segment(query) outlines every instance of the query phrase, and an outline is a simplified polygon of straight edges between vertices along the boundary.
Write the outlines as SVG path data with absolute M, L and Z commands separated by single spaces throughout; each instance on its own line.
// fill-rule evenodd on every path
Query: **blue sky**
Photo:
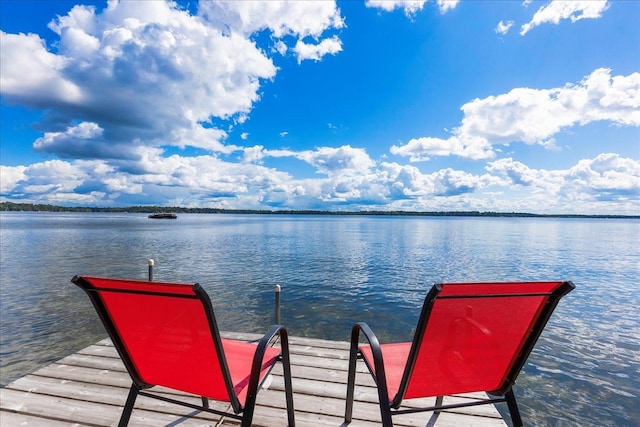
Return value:
M 1 0 L 0 93 L 1 99 L 0 200 L 80 206 L 157 205 L 241 209 L 400 210 L 418 211 L 467 210 L 511 212 L 605 214 L 640 214 L 640 1 L 467 1 L 217 2 Z

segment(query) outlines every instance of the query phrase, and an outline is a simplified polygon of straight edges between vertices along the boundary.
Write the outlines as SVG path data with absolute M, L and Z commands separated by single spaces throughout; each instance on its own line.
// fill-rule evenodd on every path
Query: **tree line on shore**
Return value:
M 407 216 L 449 216 L 472 217 L 544 217 L 573 218 L 631 218 L 640 219 L 640 215 L 593 215 L 571 214 L 539 214 L 516 212 L 466 211 L 347 211 L 303 210 L 263 210 L 241 209 L 199 208 L 152 206 L 106 207 L 76 206 L 60 206 L 44 204 L 6 202 L 0 202 L 0 211 L 57 212 L 64 212 L 87 213 L 93 212 L 112 213 L 145 213 L 143 214 L 166 212 L 177 213 L 228 214 L 284 214 L 315 215 L 374 215 Z

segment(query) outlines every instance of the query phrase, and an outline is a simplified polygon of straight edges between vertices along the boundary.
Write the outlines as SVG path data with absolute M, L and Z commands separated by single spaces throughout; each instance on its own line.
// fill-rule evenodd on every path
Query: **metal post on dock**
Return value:
M 275 324 L 280 324 L 281 322 L 280 309 L 280 299 L 281 287 L 278 283 L 275 287 Z
M 148 281 L 153 281 L 153 273 L 154 261 L 153 259 L 149 259 L 148 262 Z

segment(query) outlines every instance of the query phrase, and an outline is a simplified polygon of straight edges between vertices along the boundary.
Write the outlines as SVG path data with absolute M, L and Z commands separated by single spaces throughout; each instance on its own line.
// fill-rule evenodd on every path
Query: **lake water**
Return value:
M 147 259 L 155 259 L 154 279 L 159 281 L 200 282 L 211 295 L 221 330 L 264 333 L 273 320 L 274 284 L 282 285 L 282 321 L 293 335 L 348 341 L 352 323 L 365 320 L 384 342 L 410 340 L 426 291 L 438 281 L 572 280 L 577 288 L 561 301 L 518 379 L 515 391 L 526 424 L 538 426 L 638 426 L 640 386 L 640 220 L 586 219 L 267 215 L 180 215 L 177 220 L 149 220 L 145 215 L 125 214 L 0 213 L 0 251 L 1 379 L 2 385 L 107 336 L 86 295 L 69 281 L 73 275 L 80 274 L 147 279 Z

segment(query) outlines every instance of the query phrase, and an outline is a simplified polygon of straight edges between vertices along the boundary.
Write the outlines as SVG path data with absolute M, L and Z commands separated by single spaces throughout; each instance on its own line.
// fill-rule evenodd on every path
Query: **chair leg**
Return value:
M 208 409 L 209 407 L 209 399 L 201 395 L 202 407 Z
M 442 406 L 443 402 L 443 396 L 437 396 L 436 398 L 435 407 L 439 407 Z M 441 411 L 436 409 L 436 410 L 433 412 L 437 414 L 441 412 Z
M 378 392 L 379 402 L 381 413 L 381 419 L 383 427 L 393 427 L 391 408 L 387 393 L 386 392 L 386 387 L 382 387 L 378 386 Z
M 293 400 L 292 378 L 290 361 L 290 357 L 288 341 L 288 336 L 285 330 L 281 330 L 280 333 L 283 369 L 284 376 L 286 400 L 288 423 L 288 427 L 295 427 L 295 418 Z
M 344 420 L 347 424 L 352 421 L 352 417 L 354 398 L 355 379 L 356 369 L 356 364 L 358 357 L 358 342 L 356 337 L 355 341 L 352 339 L 350 351 L 349 363 L 348 368 L 347 391 L 346 399 L 345 416 Z
M 241 427 L 250 427 L 252 423 L 254 409 L 255 405 L 255 401 L 250 405 L 252 406 L 246 406 L 244 411 L 243 412 L 242 416 Z
M 523 427 L 523 423 L 520 414 L 516 401 L 515 396 L 512 389 L 509 390 L 505 395 L 506 402 L 508 406 L 513 426 L 516 427 Z
M 138 387 L 134 384 L 132 384 L 119 422 L 117 427 L 127 427 L 131 416 L 132 412 L 138 393 Z
M 254 356 L 251 373 L 251 376 L 248 387 L 241 424 L 241 427 L 251 427 L 255 408 L 259 384 L 258 383 L 262 358 L 264 355 L 264 349 L 269 342 L 262 339 Z M 292 383 L 291 379 L 290 358 L 287 332 L 283 327 L 278 327 L 277 333 L 280 335 L 281 349 L 281 354 L 279 359 L 283 364 L 288 423 L 290 427 L 295 427 Z

